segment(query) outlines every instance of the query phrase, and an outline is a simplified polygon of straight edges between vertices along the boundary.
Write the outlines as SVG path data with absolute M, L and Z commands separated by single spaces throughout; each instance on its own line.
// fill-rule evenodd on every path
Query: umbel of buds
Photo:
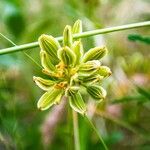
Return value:
M 81 39 L 74 40 L 72 35 L 78 33 L 82 33 L 82 22 L 78 19 L 72 27 L 68 25 L 64 28 L 63 37 L 63 41 L 61 45 L 54 37 L 47 35 L 41 35 L 38 40 L 41 49 L 40 53 L 41 63 L 43 68 L 42 72 L 47 76 L 47 80 L 40 77 L 33 77 L 33 79 L 38 86 L 45 91 L 45 92 L 38 101 L 37 106 L 40 110 L 45 110 L 55 104 L 59 104 L 63 96 L 67 96 L 71 107 L 76 111 L 84 115 L 86 112 L 86 106 L 82 97 L 81 92 L 81 88 L 85 88 L 88 94 L 95 100 L 100 102 L 105 99 L 106 95 L 106 91 L 100 84 L 103 79 L 111 75 L 111 71 L 108 67 L 101 64 L 100 59 L 107 54 L 107 49 L 105 46 L 92 48 L 88 51 L 84 53 L 82 44 Z

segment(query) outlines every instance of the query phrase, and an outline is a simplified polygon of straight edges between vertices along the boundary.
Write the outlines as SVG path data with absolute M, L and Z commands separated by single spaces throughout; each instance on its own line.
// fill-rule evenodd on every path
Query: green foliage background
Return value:
M 104 81 L 103 85 L 107 90 L 108 94 L 107 99 L 96 107 L 94 101 L 89 101 L 89 97 L 85 94 L 85 99 L 89 107 L 88 112 L 92 117 L 94 123 L 98 130 L 102 135 L 109 148 L 113 150 L 131 149 L 146 150 L 150 149 L 150 120 L 149 116 L 150 110 L 150 55 L 149 38 L 150 32 L 149 27 L 141 28 L 87 38 L 83 39 L 85 46 L 85 51 L 92 47 L 105 44 L 109 48 L 109 53 L 107 57 L 103 59 L 103 63 L 109 66 L 112 70 L 112 76 Z M 149 14 L 150 2 L 147 0 L 106 0 L 54 0 L 56 1 L 48 0 L 0 0 L 0 32 L 7 36 L 18 45 L 25 43 L 36 41 L 41 34 L 50 34 L 54 36 L 60 36 L 66 24 L 72 24 L 75 20 L 80 19 L 83 21 L 84 31 L 99 28 L 104 28 L 110 26 L 114 26 L 136 22 L 145 21 L 150 19 Z M 19 150 L 24 150 L 28 149 L 37 150 L 45 149 L 60 150 L 70 150 L 74 149 L 73 142 L 73 138 L 72 115 L 67 105 L 66 107 L 63 116 L 59 122 L 52 136 L 52 140 L 45 144 L 41 130 L 47 116 L 52 109 L 43 112 L 37 111 L 36 103 L 42 92 L 39 88 L 35 86 L 32 80 L 33 75 L 41 76 L 41 68 L 28 58 L 23 51 L 12 54 L 4 55 L 0 56 L 0 150 L 10 149 Z M 96 150 L 103 149 L 97 137 L 85 120 L 79 115 L 79 127 L 81 150 Z M 39 48 L 26 51 L 36 62 L 40 63 L 39 54 Z M 12 46 L 8 41 L 0 37 L 0 49 Z M 96 109 L 94 114 L 92 109 Z M 51 135 L 51 132 L 47 134 Z

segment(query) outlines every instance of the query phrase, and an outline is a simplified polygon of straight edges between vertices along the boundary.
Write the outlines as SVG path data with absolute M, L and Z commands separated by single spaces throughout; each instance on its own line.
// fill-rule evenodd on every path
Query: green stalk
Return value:
M 67 122 L 68 126 L 67 129 L 68 133 L 69 137 L 68 135 L 67 149 L 73 149 L 73 148 L 74 144 L 73 146 L 72 132 L 72 118 L 73 120 L 72 115 L 72 110 L 68 102 L 67 105 Z M 67 96 L 66 99 L 67 100 L 68 100 Z M 71 138 L 70 139 L 70 137 L 71 137 Z
M 77 111 L 76 113 L 73 109 L 72 111 L 73 119 L 74 133 L 74 138 L 75 150 L 80 150 L 80 146 L 79 133 L 78 120 L 78 116 Z
M 99 132 L 98 132 L 96 128 L 89 118 L 88 117 L 86 114 L 85 116 L 84 116 L 87 121 L 91 127 L 95 132 L 99 138 L 99 139 L 101 142 L 105 150 L 109 150 L 108 149 L 102 137 Z
M 79 38 L 83 38 L 96 35 L 100 34 L 104 34 L 112 32 L 120 31 L 130 29 L 142 27 L 150 26 L 150 21 L 145 21 L 147 22 L 142 22 L 130 24 L 119 26 L 106 28 L 104 29 L 99 29 L 85 32 L 78 34 L 74 34 L 73 37 L 75 39 Z M 39 43 L 37 42 L 32 42 L 34 43 L 29 43 L 18 46 L 16 46 L 8 48 L 2 49 L 0 51 L 0 55 L 11 53 L 24 50 L 34 48 L 39 46 Z M 62 36 L 61 37 L 57 37 L 55 38 L 59 41 L 62 41 Z
M 41 65 L 37 62 L 29 55 L 25 52 L 23 52 L 31 61 L 35 63 L 38 67 L 42 69 Z M 14 42 L 1 33 L 0 32 L 0 36 L 1 36 L 10 43 L 14 46 L 17 46 Z

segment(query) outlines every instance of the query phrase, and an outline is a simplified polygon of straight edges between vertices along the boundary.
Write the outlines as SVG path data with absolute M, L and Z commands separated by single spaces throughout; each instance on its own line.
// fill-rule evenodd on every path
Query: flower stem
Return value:
M 74 132 L 74 138 L 75 150 L 80 150 L 80 146 L 79 133 L 78 120 L 78 116 L 77 111 L 76 113 L 73 109 L 72 112 L 73 118 Z
M 99 132 L 98 132 L 96 128 L 89 118 L 88 117 L 86 114 L 85 116 L 84 116 L 87 121 L 92 128 L 95 132 L 99 138 L 105 150 L 109 150 L 108 149 L 102 137 Z
M 79 38 L 83 38 L 96 35 L 100 34 L 104 34 L 112 32 L 120 31 L 125 30 L 136 28 L 147 26 L 150 26 L 150 21 L 144 21 L 146 22 L 142 22 L 130 24 L 124 25 L 113 27 L 112 27 L 101 29 L 94 30 L 85 32 L 78 34 L 74 34 L 73 38 L 75 39 Z M 11 47 L 9 48 L 1 49 L 0 51 L 0 55 L 11 53 L 24 50 L 34 48 L 39 46 L 39 43 L 37 42 L 32 42 L 34 43 L 29 43 L 18 46 Z M 57 37 L 55 38 L 59 41 L 62 41 L 62 36 L 61 37 Z

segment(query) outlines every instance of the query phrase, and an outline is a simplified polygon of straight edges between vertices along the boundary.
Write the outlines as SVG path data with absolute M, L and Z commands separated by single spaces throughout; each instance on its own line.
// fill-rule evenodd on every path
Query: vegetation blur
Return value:
M 106 99 L 99 104 L 95 104 L 94 100 L 89 101 L 90 97 L 85 94 L 84 99 L 88 105 L 88 114 L 110 150 L 150 150 L 150 57 L 150 32 L 149 27 L 140 28 L 101 35 L 83 39 L 85 51 L 92 47 L 103 45 L 107 46 L 110 53 L 101 61 L 112 69 L 112 75 L 102 83 L 108 94 Z M 49 150 L 74 150 L 72 113 L 69 109 L 68 104 L 63 103 L 46 111 L 39 111 L 37 108 L 37 102 L 43 91 L 36 87 L 32 79 L 33 75 L 42 76 L 40 64 L 39 48 L 0 56 L 0 150 L 40 150 L 44 149 Z M 73 24 L 77 19 L 81 19 L 83 22 L 84 31 L 132 23 L 137 22 L 150 20 L 150 0 L 57 0 L 0 0 L 0 32 L 13 41 L 17 45 L 36 41 L 41 34 L 47 34 L 55 36 L 53 37 L 61 36 L 64 28 L 66 24 Z M 101 150 L 103 147 L 97 136 L 83 117 L 79 115 L 79 129 L 81 150 Z M 0 49 L 13 46 L 9 41 L 0 36 Z

